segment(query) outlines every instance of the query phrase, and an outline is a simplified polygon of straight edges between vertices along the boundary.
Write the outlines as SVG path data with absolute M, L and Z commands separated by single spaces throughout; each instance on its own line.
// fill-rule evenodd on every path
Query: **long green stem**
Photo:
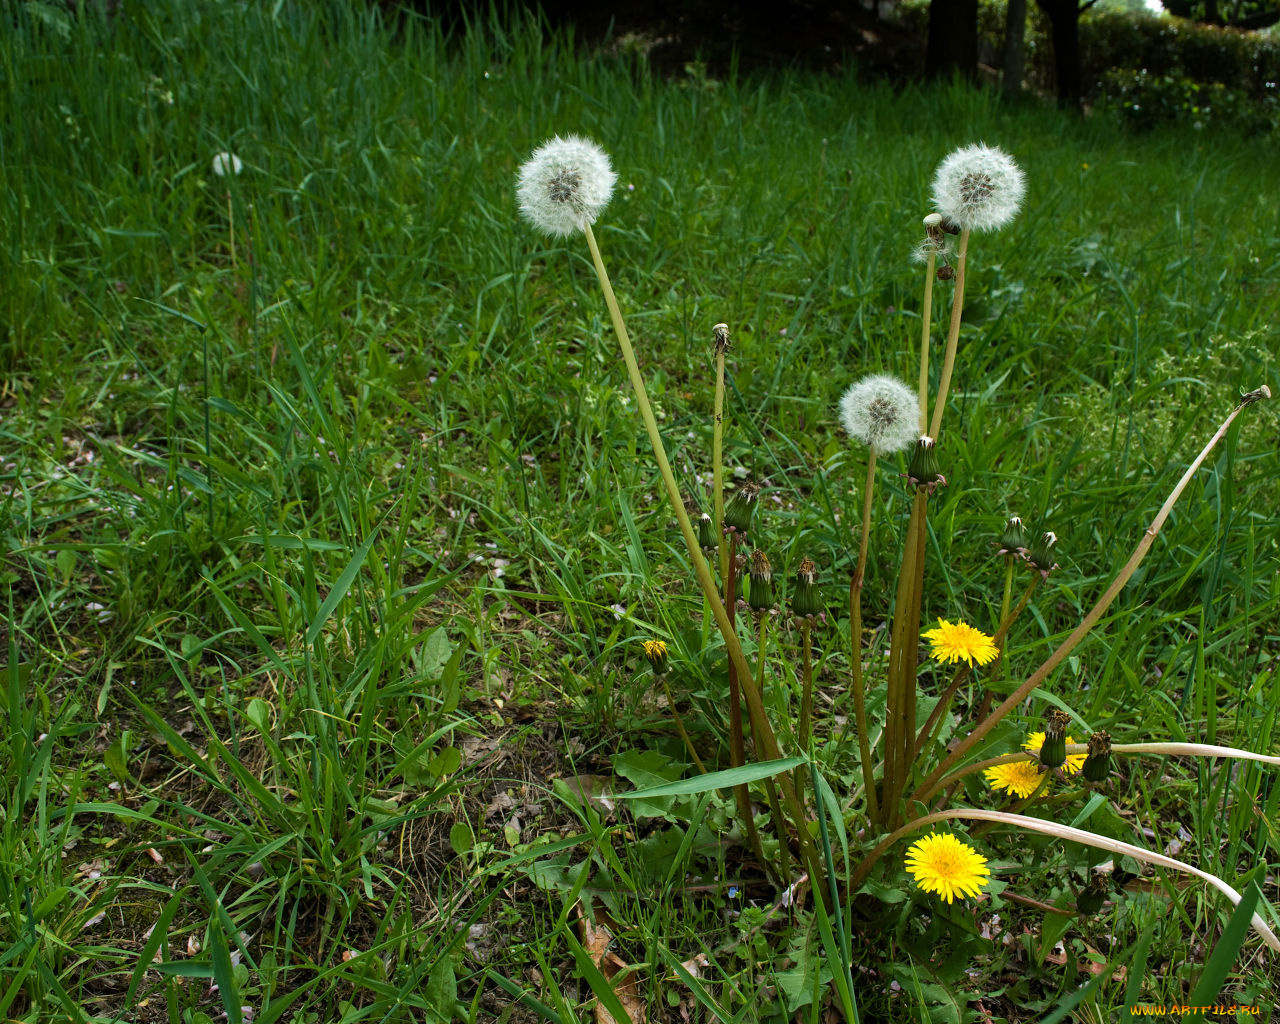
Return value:
M 813 685 L 811 624 L 806 619 L 801 622 L 802 642 L 802 690 L 799 729 L 799 742 L 802 750 L 807 754 L 811 753 L 811 717 Z
M 740 643 L 718 593 L 705 559 L 701 557 L 698 542 L 673 475 L 624 322 L 593 233 L 589 224 L 584 224 L 584 232 L 641 414 L 672 510 L 676 517 L 698 580 L 722 635 L 728 656 L 737 673 L 757 741 L 763 748 L 764 760 L 774 760 L 782 758 L 776 738 L 766 716 L 760 694 L 754 683 Z M 791 777 L 787 775 L 783 780 L 782 791 L 797 832 L 806 865 L 815 884 L 814 893 L 818 892 L 817 883 L 824 873 L 806 823 L 806 819 Z
M 767 796 L 779 841 L 779 855 L 782 872 L 781 877 L 784 885 L 790 883 L 791 875 L 791 866 L 786 833 L 786 824 L 781 812 L 776 789 L 773 778 L 766 778 L 764 782 Z M 760 693 L 764 694 L 767 641 L 767 629 L 770 616 L 769 611 L 760 611 L 760 618 L 757 657 L 757 687 Z M 804 821 L 796 821 L 797 828 L 804 828 L 806 824 Z
M 878 820 L 879 815 L 865 704 L 865 682 L 862 667 L 862 613 L 861 600 L 868 549 L 873 493 L 876 452 L 871 448 L 864 488 L 864 498 L 858 559 L 850 585 L 850 615 L 852 686 L 861 765 L 864 782 L 867 811 L 870 821 Z
M 954 366 L 963 309 L 968 244 L 970 232 L 966 227 L 960 235 L 955 263 L 956 273 L 951 312 L 951 316 L 942 370 L 931 424 L 928 433 L 935 441 L 939 438 L 940 428 Z
M 917 490 L 911 513 L 899 576 L 890 647 L 885 748 L 885 770 L 881 819 L 887 825 L 894 824 L 898 815 L 898 803 L 904 790 L 910 751 L 914 744 L 914 694 L 919 642 L 919 613 L 924 557 L 923 545 L 928 493 L 922 488 Z
M 636 395 L 638 408 L 652 447 L 670 504 L 681 530 L 696 576 L 722 634 L 728 656 L 737 671 L 740 680 L 750 680 L 752 676 L 736 634 L 730 622 L 705 560 L 701 557 L 697 537 L 689 518 L 671 468 L 629 336 L 591 228 L 589 224 L 584 226 L 584 231 L 633 389 Z M 779 754 L 775 742 L 766 744 L 765 756 L 771 760 Z M 759 695 L 747 692 L 748 705 L 759 705 Z M 751 708 L 753 720 L 757 715 L 763 719 L 763 706 Z
M 718 556 L 721 580 L 726 580 L 730 572 L 730 561 L 728 547 L 724 531 L 724 508 L 723 417 L 725 386 L 725 357 L 727 346 L 727 330 L 722 344 L 718 334 L 716 341 L 716 375 L 714 397 L 713 442 L 713 508 L 714 528 L 718 541 Z
M 922 330 L 918 392 L 918 401 L 920 413 L 919 428 L 922 435 L 927 434 L 928 414 L 928 373 L 932 310 L 932 298 L 934 281 L 936 276 L 936 255 L 931 246 L 927 255 L 922 311 Z
M 686 729 L 685 725 L 676 705 L 669 683 L 663 677 L 662 684 L 676 728 L 693 760 L 701 774 L 707 774 L 706 769 L 696 750 Z
M 941 779 L 983 739 L 992 728 L 1038 687 L 1084 638 L 1111 605 L 1142 562 L 1176 503 L 1197 471 L 1243 409 L 1260 400 L 1271 397 L 1270 389 L 1264 386 L 1246 395 L 1221 425 L 1175 486 L 1125 564 L 1092 609 L 1076 628 L 1037 670 L 985 719 L 941 762 L 911 796 L 911 800 L 927 801 L 941 786 Z

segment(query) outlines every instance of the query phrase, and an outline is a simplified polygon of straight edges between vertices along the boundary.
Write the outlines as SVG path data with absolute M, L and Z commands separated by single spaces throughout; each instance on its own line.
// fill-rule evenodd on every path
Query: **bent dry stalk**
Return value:
M 1103 615 L 1143 561 L 1172 510 L 1193 477 L 1240 413 L 1247 407 L 1271 396 L 1270 387 L 1263 386 L 1242 396 L 1241 401 L 1227 417 L 1177 483 L 1125 564 L 1093 608 L 1076 628 L 1037 670 L 985 719 L 946 757 L 911 795 L 910 800 L 924 803 L 946 784 L 948 773 L 1008 714 L 1045 680 L 1084 638 Z

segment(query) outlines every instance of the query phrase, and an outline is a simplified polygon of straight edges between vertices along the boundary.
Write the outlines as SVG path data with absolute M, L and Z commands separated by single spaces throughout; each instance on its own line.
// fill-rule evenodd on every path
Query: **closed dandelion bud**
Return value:
M 1028 547 L 1026 531 L 1022 520 L 1016 516 L 1012 516 L 1007 520 L 1004 531 L 1000 539 L 1000 554 L 1026 553 Z
M 698 530 L 699 545 L 705 551 L 710 551 L 717 548 L 717 543 L 714 532 L 714 524 L 709 514 L 703 513 L 699 519 Z
M 1028 555 L 1028 560 L 1032 566 L 1046 576 L 1057 566 L 1051 550 L 1057 541 L 1056 534 L 1050 531 L 1045 531 L 1039 541 L 1032 546 Z
M 1066 730 L 1071 719 L 1064 712 L 1054 709 L 1047 717 L 1044 739 L 1040 749 L 1039 759 L 1042 766 L 1052 769 L 1061 767 L 1066 761 Z
M 1077 896 L 1077 909 L 1080 914 L 1090 916 L 1101 910 L 1105 902 L 1109 887 L 1107 877 L 1100 874 L 1094 874 L 1088 884 Z
M 1098 731 L 1091 736 L 1088 742 L 1088 753 L 1082 768 L 1082 773 L 1085 779 L 1094 783 L 1100 783 L 1106 780 L 1110 772 L 1111 738 L 1108 732 Z
M 727 352 L 730 346 L 730 338 L 727 324 L 723 323 L 719 323 L 713 327 L 714 349 L 717 354 Z
M 938 267 L 936 273 L 937 279 L 941 281 L 950 281 L 954 279 L 956 275 L 954 268 L 945 264 Z
M 771 566 L 763 551 L 757 550 L 752 553 L 750 565 L 750 580 L 748 594 L 748 604 L 753 610 L 764 611 L 772 609 L 774 605 L 774 593 Z
M 824 614 L 821 596 L 817 583 L 817 572 L 815 564 L 810 558 L 804 557 L 796 571 L 795 582 L 791 596 L 791 610 L 796 617 L 811 620 Z
M 645 656 L 652 668 L 655 675 L 665 674 L 668 668 L 668 655 L 667 646 L 663 640 L 644 640 L 643 647 Z
M 724 516 L 724 533 L 745 535 L 750 532 L 753 517 L 760 488 L 750 482 L 742 486 L 725 507 Z
M 937 483 L 946 483 L 945 477 L 940 473 L 936 456 L 936 446 L 934 440 L 926 435 L 918 439 L 909 464 L 907 475 L 910 483 L 915 486 L 935 487 Z

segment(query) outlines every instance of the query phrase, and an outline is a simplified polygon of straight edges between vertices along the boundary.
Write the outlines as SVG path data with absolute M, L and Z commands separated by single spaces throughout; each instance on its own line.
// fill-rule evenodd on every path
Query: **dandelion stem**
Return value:
M 874 766 L 872 762 L 865 703 L 865 682 L 862 667 L 862 613 L 861 600 L 869 541 L 869 533 L 873 499 L 874 473 L 877 453 L 872 447 L 869 454 L 865 486 L 859 552 L 855 570 L 850 582 L 850 617 L 852 685 L 854 701 L 855 719 L 866 799 L 867 810 L 870 820 L 878 820 L 878 804 L 874 782 Z
M 928 434 L 936 441 L 939 437 L 942 417 L 945 407 L 954 366 L 963 309 L 967 259 L 967 252 L 970 230 L 965 227 L 960 236 L 955 261 L 956 272 L 949 327 L 943 365 L 931 424 Z
M 811 714 L 813 685 L 811 624 L 806 620 L 801 623 L 802 641 L 802 692 L 799 729 L 801 749 L 807 754 L 811 752 Z
M 716 341 L 716 376 L 714 398 L 713 441 L 713 524 L 718 540 L 718 557 L 721 580 L 727 580 L 730 572 L 730 562 L 729 549 L 724 532 L 723 414 L 725 389 L 725 346 Z
M 779 841 L 779 856 L 781 863 L 781 880 L 784 885 L 789 884 L 791 876 L 791 865 L 786 836 L 785 820 L 782 815 L 773 778 L 768 777 L 764 780 L 766 793 Z M 760 617 L 757 658 L 757 688 L 760 693 L 764 694 L 768 622 L 771 616 L 769 610 L 763 610 L 759 613 Z M 797 828 L 805 828 L 805 821 L 796 821 Z
M 936 275 L 936 253 L 931 245 L 928 250 L 925 278 L 922 311 L 922 331 L 918 396 L 920 411 L 919 429 L 922 435 L 927 434 L 928 416 L 928 372 L 932 309 L 933 288 Z
M 663 677 L 662 686 L 678 732 L 682 739 L 696 766 L 701 774 L 706 774 L 707 771 L 694 746 L 684 724 L 682 717 L 677 707 L 668 682 Z
M 671 468 L 627 331 L 590 224 L 584 224 L 583 229 L 637 400 L 637 404 L 661 474 L 670 504 L 679 524 L 697 579 L 723 637 L 727 655 L 736 672 L 746 700 L 754 734 L 766 760 L 781 759 L 781 753 L 733 626 L 728 617 L 686 511 Z M 785 774 L 782 788 L 799 840 L 804 859 L 818 893 L 817 882 L 824 877 L 791 776 Z M 779 819 L 779 830 L 785 826 Z
M 1245 395 L 1240 403 L 1228 416 L 1179 480 L 1138 543 L 1130 557 L 1095 605 L 1076 628 L 1037 670 L 985 719 L 941 762 L 911 796 L 911 800 L 927 801 L 941 786 L 941 781 L 953 767 L 979 743 L 991 729 L 1040 685 L 1083 639 L 1103 615 L 1125 586 L 1145 557 L 1174 506 L 1193 477 L 1243 409 L 1261 399 L 1270 397 L 1270 390 L 1264 387 Z

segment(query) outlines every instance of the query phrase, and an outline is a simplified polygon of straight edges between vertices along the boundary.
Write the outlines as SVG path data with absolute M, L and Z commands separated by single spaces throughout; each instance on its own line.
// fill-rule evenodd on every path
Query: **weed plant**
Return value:
M 1057 531 L 1059 568 L 1037 591 L 986 690 L 1008 694 L 1080 621 L 1241 387 L 1278 386 L 1274 353 L 1280 277 L 1277 161 L 1230 136 L 1155 131 L 1138 139 L 1046 111 L 1003 110 L 989 94 L 793 74 L 659 81 L 634 53 L 583 55 L 532 21 L 484 22 L 447 37 L 429 20 L 385 20 L 354 5 L 123 3 L 112 13 L 24 3 L 0 38 L 8 117 L 0 134 L 4 210 L 0 255 L 0 531 L 5 536 L 0 839 L 0 1011 L 11 1020 L 481 1020 L 507 1013 L 582 1020 L 601 969 L 583 944 L 579 907 L 605 907 L 628 978 L 651 1011 L 775 1020 L 828 999 L 833 948 L 852 960 L 863 1019 L 1045 1019 L 1078 989 L 1080 964 L 1131 952 L 1129 979 L 1100 981 L 1071 1013 L 1103 1020 L 1125 1002 L 1187 1000 L 1219 967 L 1210 955 L 1231 911 L 1212 890 L 1151 871 L 1093 917 L 1074 915 L 1081 851 L 1039 839 L 991 860 L 994 883 L 973 913 L 946 912 L 884 875 L 899 901 L 829 900 L 827 929 L 763 867 L 779 859 L 779 831 L 762 823 L 756 857 L 732 791 L 615 798 L 697 775 L 639 641 L 665 641 L 673 702 L 709 773 L 732 768 L 725 654 L 661 495 L 585 248 L 536 238 L 516 224 L 511 178 L 530 150 L 555 131 L 590 134 L 609 151 L 620 178 L 598 230 L 681 490 L 710 502 L 715 323 L 728 322 L 723 460 L 729 482 L 758 481 L 776 578 L 790 580 L 806 553 L 820 566 L 828 623 L 813 632 L 813 778 L 797 780 L 797 800 L 825 794 L 833 870 L 861 823 L 847 604 L 862 467 L 833 412 L 842 389 L 867 370 L 910 376 L 921 307 L 910 253 L 934 163 L 951 148 L 982 137 L 1016 155 L 1032 185 L 1022 217 L 988 240 L 969 279 L 946 431 L 950 479 L 931 509 L 923 624 L 959 613 L 985 628 L 998 620 L 1003 564 L 991 556 L 1009 510 Z M 1264 407 L 1239 420 L 1201 471 L 1105 620 L 1057 671 L 1051 690 L 1118 745 L 1161 738 L 1275 751 L 1277 601 L 1275 415 Z M 1266 766 L 1173 760 L 1121 771 L 1105 797 L 1118 835 L 1275 898 L 1277 787 Z M 866 565 L 864 607 L 891 608 L 907 486 L 882 468 Z M 803 699 L 799 628 L 766 636 L 766 715 L 789 722 Z M 1250 940 L 1223 992 L 1251 1005 L 1274 1002 L 1273 966 Z M 1040 719 L 1038 706 L 1000 739 L 1011 752 Z M 239 157 L 240 174 L 214 174 L 218 153 Z

